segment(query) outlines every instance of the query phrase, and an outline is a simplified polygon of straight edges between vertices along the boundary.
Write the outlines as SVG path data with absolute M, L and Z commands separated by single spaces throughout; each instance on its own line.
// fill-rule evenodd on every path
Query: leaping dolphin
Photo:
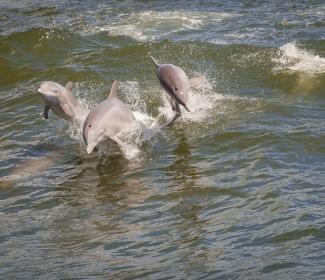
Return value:
M 194 78 L 190 80 L 182 69 L 172 64 L 158 64 L 156 60 L 151 56 L 153 62 L 157 68 L 157 76 L 159 80 L 161 85 L 170 97 L 170 101 L 173 111 L 177 111 L 173 119 L 168 125 L 172 124 L 181 116 L 181 112 L 179 104 L 183 106 L 186 110 L 190 112 L 190 109 L 188 105 L 190 90 L 191 92 L 191 87 L 195 87 L 197 86 L 206 80 L 205 76 L 199 76 Z
M 118 82 L 114 81 L 108 98 L 103 102 L 97 105 L 88 115 L 85 121 L 83 128 L 83 137 L 85 142 L 87 146 L 87 153 L 90 154 L 97 145 L 105 140 L 110 139 L 117 143 L 117 144 L 122 145 L 122 142 L 118 139 L 117 134 L 130 128 L 134 122 L 135 119 L 129 107 L 118 98 L 117 93 L 117 83 Z
M 60 117 L 66 120 L 71 121 L 76 120 L 80 120 L 82 113 L 86 112 L 86 109 L 82 107 L 78 101 L 71 93 L 73 84 L 72 82 L 68 82 L 65 87 L 64 87 L 58 83 L 51 81 L 42 82 L 38 91 L 41 95 L 45 103 L 44 113 L 43 114 L 45 119 L 48 119 L 48 114 L 50 109 L 56 114 Z

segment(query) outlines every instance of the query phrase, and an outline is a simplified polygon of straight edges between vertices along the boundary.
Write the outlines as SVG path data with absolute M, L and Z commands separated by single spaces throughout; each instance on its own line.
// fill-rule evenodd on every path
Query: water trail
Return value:
M 283 71 L 287 70 L 300 72 L 310 74 L 325 73 L 325 59 L 308 51 L 298 47 L 295 43 L 288 43 L 280 47 L 279 52 L 279 56 L 273 60 L 278 65 L 273 69 L 276 71 Z

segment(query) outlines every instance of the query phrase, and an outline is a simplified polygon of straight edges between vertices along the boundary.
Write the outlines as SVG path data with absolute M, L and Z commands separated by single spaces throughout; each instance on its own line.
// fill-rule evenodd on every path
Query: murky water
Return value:
M 325 6 L 323 1 L 274 2 L 232 1 L 88 1 L 4 1 L 0 2 L 0 220 L 0 279 L 323 279 L 325 275 L 325 194 L 325 110 Z M 79 126 L 68 124 L 50 112 L 48 121 L 42 118 L 43 104 L 37 90 L 41 81 L 53 80 L 63 84 L 71 80 L 74 84 L 73 94 L 89 109 L 105 99 L 113 79 L 119 80 L 119 95 L 131 108 L 138 122 L 120 148 L 108 143 L 100 147 L 98 153 L 87 155 Z M 193 91 L 190 103 L 193 113 L 183 111 L 182 118 L 169 129 L 161 128 L 173 115 L 157 79 L 150 55 L 164 63 L 172 63 L 182 67 L 190 77 L 205 73 L 209 81 Z

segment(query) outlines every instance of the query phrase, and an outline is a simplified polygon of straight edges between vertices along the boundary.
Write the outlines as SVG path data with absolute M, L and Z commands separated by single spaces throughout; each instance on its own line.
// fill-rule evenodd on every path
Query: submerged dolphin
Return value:
M 55 82 L 51 81 L 42 82 L 38 91 L 41 95 L 45 102 L 45 106 L 43 115 L 45 119 L 48 119 L 48 113 L 50 109 L 60 117 L 66 120 L 71 121 L 76 120 L 80 120 L 82 114 L 87 110 L 82 107 L 80 103 L 74 97 L 71 93 L 72 89 L 72 82 L 68 82 L 65 87 Z
M 182 69 L 172 64 L 158 64 L 155 59 L 151 56 L 153 62 L 157 68 L 157 76 L 159 80 L 161 85 L 169 96 L 172 98 L 170 100 L 173 111 L 176 111 L 176 113 L 169 125 L 173 124 L 181 115 L 181 112 L 179 104 L 183 106 L 186 110 L 190 112 L 190 110 L 188 106 L 189 96 L 192 87 L 197 86 L 202 83 L 206 80 L 205 76 L 199 76 L 194 78 L 190 80 Z
M 87 153 L 91 153 L 96 146 L 101 142 L 105 140 L 110 139 L 120 145 L 123 143 L 118 139 L 117 134 L 121 132 L 126 130 L 131 127 L 135 120 L 133 115 L 129 107 L 118 98 L 117 93 L 117 83 L 118 82 L 114 81 L 109 96 L 106 100 L 95 107 L 88 115 L 85 121 L 83 128 L 83 137 L 85 142 L 87 146 Z

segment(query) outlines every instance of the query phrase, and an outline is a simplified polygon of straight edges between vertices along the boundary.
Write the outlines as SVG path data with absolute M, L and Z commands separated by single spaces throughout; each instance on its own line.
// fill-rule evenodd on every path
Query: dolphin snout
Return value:
M 51 88 L 51 84 L 52 82 L 47 81 L 43 81 L 43 83 L 42 81 L 38 90 L 39 93 L 46 94 L 50 94 L 52 90 Z
M 45 86 L 45 82 L 42 82 L 40 85 L 39 89 L 38 90 L 39 93 L 43 93 L 43 95 L 46 91 L 44 87 Z

